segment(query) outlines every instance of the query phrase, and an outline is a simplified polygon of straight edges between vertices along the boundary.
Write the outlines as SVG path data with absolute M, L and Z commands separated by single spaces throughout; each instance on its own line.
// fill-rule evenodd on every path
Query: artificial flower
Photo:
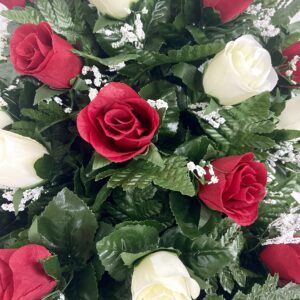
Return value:
M 13 119 L 10 117 L 8 113 L 2 110 L 0 110 L 0 129 L 1 129 L 7 126 L 12 124 L 13 123 Z
M 285 109 L 284 109 L 279 117 L 279 122 L 277 126 L 278 129 L 282 129 L 299 130 L 300 132 L 300 98 L 299 96 L 286 101 L 285 105 Z
M 292 80 L 297 83 L 300 83 L 300 41 L 298 41 L 294 43 L 285 48 L 282 52 L 285 57 L 287 58 L 288 62 L 288 64 L 292 64 L 291 68 L 290 68 L 292 72 Z

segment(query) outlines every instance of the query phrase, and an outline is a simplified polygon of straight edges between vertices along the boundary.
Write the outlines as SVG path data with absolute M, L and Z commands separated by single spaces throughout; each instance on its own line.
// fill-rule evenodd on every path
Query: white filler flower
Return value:
M 160 251 L 149 255 L 140 262 L 135 268 L 133 273 L 131 289 L 132 293 L 132 300 L 147 300 L 162 299 L 185 300 L 196 299 L 200 293 L 200 288 L 197 282 L 191 278 L 186 268 L 176 254 L 166 251 Z
M 45 147 L 34 140 L 5 130 L 0 130 L 0 186 L 4 186 L 12 188 L 22 188 L 40 183 L 42 180 L 36 173 L 34 167 L 35 162 L 44 155 L 48 153 Z
M 278 129 L 300 130 L 300 96 L 287 100 L 285 108 L 279 117 L 279 123 L 277 126 Z
M 127 17 L 130 13 L 130 9 L 132 4 L 140 0 L 90 0 L 91 3 L 96 6 L 97 9 L 101 14 L 110 16 L 117 19 L 123 19 Z
M 273 90 L 277 83 L 278 79 L 277 74 L 272 65 L 270 54 L 250 35 L 244 35 L 234 41 L 227 43 L 226 47 L 212 59 L 207 68 L 204 75 L 203 82 L 204 88 L 206 93 L 214 97 L 218 98 L 222 105 L 232 105 L 237 104 L 249 98 L 264 92 Z

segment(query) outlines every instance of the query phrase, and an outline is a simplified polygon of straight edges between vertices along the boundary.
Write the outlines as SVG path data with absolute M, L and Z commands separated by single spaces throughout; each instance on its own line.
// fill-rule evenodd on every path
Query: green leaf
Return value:
M 110 195 L 112 191 L 112 189 L 108 188 L 107 185 L 104 185 L 99 191 L 96 196 L 95 202 L 94 203 L 92 207 L 92 211 L 94 212 L 98 212 L 101 208 L 103 204 L 107 199 Z
M 41 261 L 41 262 L 46 273 L 51 277 L 57 281 L 59 281 L 61 278 L 61 270 L 59 261 L 57 256 L 55 255 L 53 255 L 49 257 Z
M 14 193 L 13 198 L 13 202 L 15 213 L 16 217 L 17 216 L 19 212 L 19 208 L 21 203 L 22 197 L 23 199 L 23 194 L 24 190 L 23 189 L 19 189 Z
M 91 300 L 98 299 L 99 295 L 98 294 L 98 285 L 94 268 L 93 268 L 92 264 L 89 264 L 86 268 L 81 271 L 75 273 L 74 277 L 67 289 L 66 294 L 69 300 L 70 299 Z
M 38 24 L 44 20 L 42 16 L 39 12 L 39 11 L 32 7 L 28 6 L 24 7 L 26 8 L 18 9 L 1 11 L 0 15 L 1 15 L 5 17 L 12 21 L 23 24 L 26 23 L 34 24 Z
M 105 28 L 107 26 L 115 25 L 121 22 L 119 20 L 115 20 L 107 18 L 101 15 L 100 15 L 96 22 L 94 26 L 93 33 L 97 33 L 100 29 Z
M 104 157 L 99 154 L 95 152 L 94 157 L 93 155 L 93 159 L 92 170 L 94 171 L 102 168 L 109 165 L 110 163 L 111 165 L 111 161 L 110 161 Z
M 72 192 L 66 188 L 65 188 L 52 200 L 41 215 L 35 219 L 29 230 L 29 238 L 31 242 L 43 245 L 51 251 L 55 253 L 65 261 L 73 260 L 79 266 L 84 265 L 91 255 L 94 245 L 93 241 L 97 226 L 96 218 L 83 201 Z
M 198 226 L 200 217 L 200 201 L 193 198 L 185 197 L 177 193 L 172 192 L 170 195 L 170 203 L 171 209 L 175 217 L 177 223 L 183 234 L 192 239 L 199 237 L 200 233 Z
M 219 277 L 220 277 L 220 282 L 224 290 L 228 292 L 228 293 L 232 293 L 233 290 L 235 285 L 233 277 L 229 271 L 229 270 L 225 268 L 221 273 Z
M 274 26 L 279 26 L 283 24 L 289 24 L 290 22 L 290 18 L 296 15 L 300 9 L 300 3 L 299 1 L 295 1 L 281 0 L 280 3 L 276 4 L 278 5 L 280 4 L 281 9 L 277 9 L 275 14 L 272 18 L 272 24 L 276 25 Z
M 135 159 L 142 159 L 151 163 L 156 166 L 163 167 L 164 165 L 164 161 L 161 156 L 157 148 L 154 144 L 150 144 L 150 145 L 146 153 L 143 154 L 135 157 Z
M 45 85 L 42 86 L 36 90 L 36 94 L 34 100 L 34 105 L 36 105 L 40 103 L 42 101 L 53 97 L 56 96 L 63 94 L 67 91 L 65 90 L 58 90 L 52 89 Z
M 138 225 L 129 225 L 120 228 L 116 230 L 108 236 L 104 238 L 97 243 L 97 250 L 101 261 L 105 268 L 109 273 L 115 280 L 120 281 L 125 280 L 130 270 L 127 266 L 125 266 L 121 256 L 124 252 L 133 254 L 147 251 L 156 249 L 158 246 L 158 233 L 156 229 L 152 227 L 148 226 Z

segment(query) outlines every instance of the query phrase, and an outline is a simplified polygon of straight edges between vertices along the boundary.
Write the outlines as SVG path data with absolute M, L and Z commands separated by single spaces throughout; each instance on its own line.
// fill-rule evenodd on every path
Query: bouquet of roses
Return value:
M 0 300 L 76 299 L 105 300 L 191 300 L 300 299 L 300 122 L 300 31 L 300 24 L 292 19 L 300 9 L 300 0 L 33 0 L 0 0 L 0 278 Z

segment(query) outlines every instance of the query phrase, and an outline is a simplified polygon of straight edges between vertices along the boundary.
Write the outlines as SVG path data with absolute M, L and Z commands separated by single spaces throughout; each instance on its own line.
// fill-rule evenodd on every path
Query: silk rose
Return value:
M 43 22 L 37 25 L 31 24 L 23 24 L 17 28 L 12 37 L 10 44 L 10 53 L 11 61 L 16 71 L 21 74 L 33 76 L 34 77 L 53 88 L 70 88 L 70 80 L 77 76 L 81 72 L 82 64 L 80 58 L 71 52 L 72 47 L 68 42 L 57 35 L 53 32 L 50 26 L 47 22 Z
M 247 153 L 240 156 L 229 156 L 218 159 L 212 162 L 215 173 L 219 180 L 219 183 L 208 185 L 209 184 L 200 185 L 198 196 L 207 206 L 213 209 L 224 213 L 238 224 L 244 226 L 251 225 L 257 219 L 259 202 L 263 199 L 266 193 L 267 173 L 265 165 L 259 162 L 254 162 L 254 153 Z M 210 181 L 209 175 L 207 175 L 207 181 Z
M 5 130 L 0 130 L 0 185 L 12 188 L 23 188 L 29 186 L 36 185 L 43 180 L 39 177 L 38 177 L 34 168 L 35 162 L 46 154 L 48 153 L 45 147 L 34 140 Z
M 175 253 L 164 251 L 160 251 L 149 255 L 140 262 L 134 269 L 131 288 L 132 294 L 132 300 L 145 300 L 164 299 L 185 300 L 196 299 L 200 293 L 200 288 L 197 282 L 191 278 L 186 268 Z
M 300 243 L 298 244 L 274 244 L 265 246 L 260 255 L 260 258 L 263 263 L 269 270 L 273 276 L 276 272 L 279 275 L 280 281 L 283 284 L 290 282 L 294 282 L 300 285 Z
M 0 292 L 0 300 L 36 300 L 41 299 L 53 290 L 56 285 L 56 281 L 48 276 L 44 271 L 40 262 L 40 260 L 48 258 L 51 254 L 45 247 L 32 244 L 16 249 L 0 249 L 0 275 L 1 279 Z
M 288 62 L 288 64 L 291 63 L 295 66 L 292 67 L 292 80 L 296 82 L 296 83 L 300 83 L 300 58 L 299 60 L 300 54 L 300 41 L 297 41 L 284 49 L 282 53 L 287 58 Z
M 250 35 L 244 35 L 236 40 L 228 43 L 223 50 L 214 57 L 210 62 L 204 74 L 203 83 L 205 92 L 210 95 L 219 99 L 221 105 L 232 105 L 237 104 L 249 98 L 264 92 L 273 90 L 277 83 L 278 79 L 277 73 L 272 66 L 271 57 L 269 53 Z
M 90 0 L 91 3 L 96 6 L 97 10 L 103 14 L 103 15 L 107 15 L 117 19 L 123 19 L 127 17 L 130 13 L 130 9 L 132 4 L 137 2 L 140 0 L 117 0 L 119 1 L 111 0 Z
M 294 98 L 287 101 L 286 100 L 285 108 L 279 117 L 279 122 L 277 126 L 278 129 L 300 130 L 300 113 L 299 115 L 300 109 L 300 98 L 299 96 Z
M 13 119 L 10 117 L 8 113 L 2 110 L 0 110 L 0 129 L 5 128 L 7 126 L 12 124 L 13 123 Z
M 159 116 L 156 110 L 153 108 L 131 88 L 125 84 L 119 83 L 110 83 L 101 89 L 96 98 L 78 114 L 77 127 L 82 138 L 92 145 L 97 152 L 108 159 L 114 162 L 124 162 L 146 151 L 159 126 Z

